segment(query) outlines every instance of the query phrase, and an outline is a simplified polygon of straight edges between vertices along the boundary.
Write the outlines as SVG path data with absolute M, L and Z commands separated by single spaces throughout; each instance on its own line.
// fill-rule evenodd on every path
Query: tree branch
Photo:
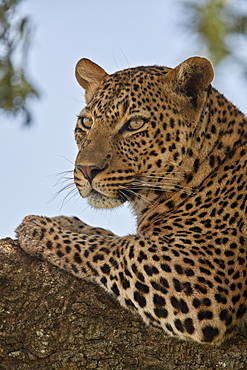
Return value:
M 120 307 L 113 297 L 109 296 L 100 288 L 94 284 L 77 279 L 71 275 L 47 263 L 26 255 L 19 247 L 17 242 L 8 238 L 0 241 L 0 259 L 2 267 L 0 274 L 0 370 L 25 369 L 39 370 L 46 369 L 72 370 L 76 369 L 153 370 L 168 370 L 175 369 L 184 370 L 215 369 L 238 370 L 247 368 L 247 333 L 246 329 L 240 333 L 230 341 L 218 348 L 164 337 L 163 333 L 146 326 L 138 317 Z

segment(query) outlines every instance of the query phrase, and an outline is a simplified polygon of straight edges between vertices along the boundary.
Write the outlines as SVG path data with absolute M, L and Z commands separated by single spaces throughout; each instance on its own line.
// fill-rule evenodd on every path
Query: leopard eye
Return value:
M 85 129 L 90 129 L 92 127 L 93 121 L 92 119 L 85 117 L 79 117 L 80 121 L 82 125 Z
M 139 129 L 144 125 L 146 121 L 144 119 L 140 118 L 135 118 L 137 119 L 133 119 L 128 122 L 128 126 L 127 127 L 130 131 L 134 131 Z

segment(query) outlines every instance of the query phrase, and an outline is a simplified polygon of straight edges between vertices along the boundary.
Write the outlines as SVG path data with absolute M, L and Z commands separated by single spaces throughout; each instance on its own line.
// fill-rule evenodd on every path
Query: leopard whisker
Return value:
M 60 157 L 64 159 L 71 164 L 72 164 L 73 167 L 74 165 L 74 163 L 67 158 L 62 155 L 57 155 Z M 66 170 L 65 172 L 67 172 Z
M 151 180 L 157 180 L 159 182 L 163 180 L 166 181 L 176 181 L 177 183 L 178 179 L 174 177 L 164 176 L 146 176 L 147 182 L 149 182 L 151 178 Z M 137 178 L 140 179 L 142 181 L 146 181 L 141 179 L 143 178 L 141 178 L 141 177 Z
M 49 201 L 50 202 L 54 201 L 61 193 L 69 189 L 74 187 L 75 188 L 70 190 L 72 191 L 76 190 L 75 186 L 76 185 L 72 182 L 59 189 L 56 193 L 54 193 L 52 197 Z M 64 182 L 66 181 L 68 180 L 64 180 Z M 66 196 L 67 198 L 67 195 Z
M 72 177 L 65 177 L 61 178 L 56 182 L 54 186 L 60 186 L 67 182 L 70 182 L 72 184 L 74 182 Z
M 122 198 L 130 202 L 130 204 L 133 200 L 133 198 L 129 195 L 128 194 L 128 193 L 132 194 L 136 197 L 137 196 L 145 201 L 149 203 L 151 203 L 151 200 L 147 197 L 142 194 L 139 194 L 134 191 L 131 189 L 127 188 L 127 191 L 127 192 L 123 190 L 126 190 L 126 189 L 120 189 L 118 192 L 124 197 Z
M 177 173 L 181 174 L 181 171 L 177 171 L 179 170 L 175 171 L 171 171 L 173 172 L 169 171 L 155 172 L 151 172 L 145 173 L 142 175 L 139 176 L 143 176 L 147 177 L 149 176 L 153 177 L 154 175 L 154 177 L 158 175 L 162 175 L 160 176 L 162 177 L 167 174 L 170 175 L 174 173 L 176 174 Z
M 76 188 L 72 189 L 71 189 L 65 197 L 59 202 L 60 208 L 59 207 L 59 212 L 61 212 L 62 208 L 76 196 L 78 195 L 79 196 L 79 195 Z M 78 197 L 77 201 L 79 198 L 81 197 Z
M 60 177 L 54 185 L 54 186 L 58 186 L 65 185 L 55 193 L 49 201 L 49 203 L 53 201 L 62 193 L 69 190 L 68 194 L 61 200 L 60 205 L 61 203 L 60 212 L 62 208 L 62 207 L 76 195 L 77 190 L 75 184 L 73 180 L 74 180 L 72 175 L 74 171 L 72 170 L 67 170 L 59 173 L 55 176 L 60 176 Z
M 139 194 L 135 192 L 134 191 L 129 189 L 130 193 L 131 192 L 136 196 L 137 196 L 141 199 L 150 204 L 152 203 L 152 200 L 148 198 L 149 197 L 142 195 L 144 194 Z
M 123 199 L 128 201 L 131 202 L 132 200 L 130 196 L 121 190 L 118 190 L 120 197 L 124 198 Z
M 72 170 L 65 170 L 67 171 L 63 171 L 56 174 L 53 176 L 59 177 L 57 176 L 61 176 L 59 178 L 54 185 L 55 186 L 59 185 L 67 181 L 69 181 L 73 180 L 73 176 L 68 176 L 74 173 L 74 171 Z M 67 176 L 64 175 L 69 175 Z
M 179 191 L 186 191 L 189 195 L 192 191 L 191 187 L 182 185 L 176 183 L 175 178 L 174 180 L 175 182 L 173 183 L 168 180 L 172 180 L 171 179 L 165 178 L 164 179 L 169 181 L 165 184 L 161 184 L 159 181 L 158 183 L 154 182 L 147 182 L 143 180 L 138 180 L 137 182 L 133 182 L 130 184 L 136 186 L 140 189 L 157 190 L 161 190 L 168 191 L 172 190 Z

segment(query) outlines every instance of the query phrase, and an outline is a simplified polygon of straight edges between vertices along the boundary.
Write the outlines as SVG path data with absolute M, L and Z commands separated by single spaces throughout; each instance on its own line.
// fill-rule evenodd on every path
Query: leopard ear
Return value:
M 214 71 L 211 62 L 205 58 L 197 57 L 191 57 L 183 62 L 173 69 L 166 75 L 165 80 L 176 92 L 194 99 L 209 87 L 213 79 L 214 75 Z
M 86 100 L 90 100 L 91 97 L 99 85 L 101 81 L 107 74 L 102 68 L 95 63 L 88 59 L 84 58 L 77 63 L 75 71 L 76 78 L 81 87 L 85 89 L 86 91 Z

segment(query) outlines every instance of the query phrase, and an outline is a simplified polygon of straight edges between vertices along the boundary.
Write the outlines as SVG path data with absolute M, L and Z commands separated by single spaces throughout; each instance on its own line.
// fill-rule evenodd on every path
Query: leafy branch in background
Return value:
M 31 112 L 28 106 L 31 99 L 38 96 L 38 93 L 27 77 L 27 62 L 30 43 L 30 36 L 32 32 L 32 29 L 30 21 L 28 17 L 19 17 L 17 12 L 18 6 L 22 0 L 0 0 L 0 110 L 4 113 L 14 116 L 21 115 L 25 124 L 30 125 L 32 121 L 32 117 Z
M 241 51 L 239 47 L 241 40 L 244 44 L 244 35 L 246 38 L 247 32 L 247 14 L 242 14 L 241 6 L 245 0 L 184 0 L 183 5 L 186 9 L 188 16 L 185 26 L 198 36 L 198 43 L 202 49 L 201 51 L 216 65 L 228 57 L 231 58 L 232 62 L 242 65 L 246 73 L 247 71 L 247 63 L 243 56 L 241 56 Z

